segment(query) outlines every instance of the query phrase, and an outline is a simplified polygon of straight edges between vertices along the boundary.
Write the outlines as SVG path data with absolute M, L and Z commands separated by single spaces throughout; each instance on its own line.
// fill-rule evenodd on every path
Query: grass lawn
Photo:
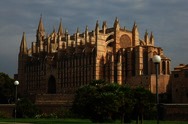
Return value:
M 18 118 L 20 119 L 16 119 L 17 124 L 18 122 L 21 123 L 27 123 L 42 124 L 55 124 L 70 123 L 91 123 L 91 121 L 87 119 L 36 119 L 30 118 L 24 119 L 26 118 L 22 119 Z M 1 124 L 1 122 L 7 122 L 11 123 L 12 121 L 14 124 L 14 119 L 0 119 L 0 123 Z
M 18 122 L 21 123 L 27 123 L 42 124 L 55 124 L 70 123 L 68 124 L 73 123 L 85 123 L 87 124 L 92 123 L 90 120 L 86 119 L 33 119 L 27 118 L 29 119 L 16 119 L 17 124 Z M 188 124 L 188 122 L 174 121 L 160 121 L 160 124 Z M 0 124 L 3 124 L 3 122 L 7 122 L 4 124 L 10 123 L 14 123 L 14 119 L 0 119 Z M 144 124 L 156 124 L 156 120 L 144 120 Z M 134 122 L 133 120 L 131 124 L 136 124 L 135 120 Z M 114 122 L 118 124 L 121 122 L 119 121 Z

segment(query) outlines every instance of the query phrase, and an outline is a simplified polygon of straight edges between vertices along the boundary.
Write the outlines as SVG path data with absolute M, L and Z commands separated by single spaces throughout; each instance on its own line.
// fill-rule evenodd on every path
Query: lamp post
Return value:
M 158 88 L 158 65 L 159 65 L 161 61 L 161 57 L 158 55 L 154 55 L 152 59 L 153 63 L 155 64 L 156 76 L 156 98 L 157 112 L 157 124 L 159 124 L 159 101 Z
M 16 121 L 16 117 L 17 111 L 16 113 L 17 101 L 17 86 L 19 85 L 19 81 L 16 80 L 14 83 L 15 87 L 15 111 L 14 116 Z

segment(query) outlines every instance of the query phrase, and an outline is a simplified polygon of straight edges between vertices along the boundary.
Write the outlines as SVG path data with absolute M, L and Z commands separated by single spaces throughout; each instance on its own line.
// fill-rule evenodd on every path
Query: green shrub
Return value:
M 0 112 L 0 118 L 6 118 L 6 113 L 1 111 Z
M 51 113 L 49 114 L 45 113 L 41 113 L 43 114 L 39 114 L 35 115 L 36 120 L 37 119 L 46 118 L 46 119 L 50 118 L 54 118 L 54 119 L 58 118 L 56 113 Z
M 72 111 L 68 108 L 66 108 L 62 107 L 59 111 L 56 112 L 57 117 L 60 118 L 74 118 L 75 116 Z
M 23 98 L 22 100 L 17 103 L 17 117 L 20 118 L 31 118 L 35 117 L 35 114 L 36 116 L 39 112 L 39 111 L 35 105 L 28 99 L 27 98 Z

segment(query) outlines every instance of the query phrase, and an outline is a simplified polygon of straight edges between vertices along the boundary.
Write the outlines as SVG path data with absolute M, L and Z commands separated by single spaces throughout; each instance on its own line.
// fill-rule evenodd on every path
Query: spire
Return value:
M 58 35 L 63 35 L 63 30 L 62 23 L 62 19 L 60 19 L 60 22 L 58 31 Z
M 150 41 L 154 38 L 153 33 L 151 31 L 150 37 Z
M 154 37 L 152 32 L 151 31 L 150 38 L 150 43 L 153 47 L 154 45 Z
M 132 31 L 133 29 L 133 31 L 137 29 L 137 25 L 136 22 L 134 22 L 133 27 Z
M 103 33 L 105 34 L 106 33 L 107 25 L 106 21 L 104 21 L 102 27 Z
M 45 31 L 42 20 L 42 15 L 41 15 L 39 23 L 37 32 L 45 32 Z
M 89 40 L 87 39 L 89 39 L 88 26 L 86 24 L 85 33 L 85 42 L 89 42 Z
M 77 29 L 76 33 L 79 33 L 79 27 L 77 27 Z
M 119 23 L 119 21 L 117 17 L 115 19 L 114 25 L 115 24 Z
M 53 33 L 57 32 L 55 30 L 55 26 L 53 26 Z
M 20 46 L 20 53 L 25 54 L 27 54 L 27 46 L 26 41 L 25 32 L 23 32 L 23 34 Z
M 132 29 L 132 36 L 133 42 L 133 46 L 138 46 L 140 44 L 139 39 L 139 35 L 138 28 L 136 23 L 135 21 Z
M 114 24 L 114 28 L 117 30 L 121 29 L 120 28 L 119 21 L 117 17 L 116 18 Z
M 88 32 L 88 26 L 86 25 L 85 31 Z
M 147 45 L 148 45 L 149 41 L 149 39 L 147 29 L 145 33 L 144 39 Z
M 87 38 L 89 34 L 88 33 L 88 26 L 86 25 L 85 31 L 85 35 Z
M 45 35 L 45 31 L 42 20 L 42 15 L 41 15 L 38 27 L 36 36 L 37 40 L 35 41 L 39 42 L 43 41 Z
M 103 22 L 102 28 L 103 28 L 107 27 L 107 23 L 108 22 L 104 21 Z
M 69 38 L 69 36 L 68 31 L 69 30 L 65 29 L 65 36 L 67 42 Z
M 65 33 L 68 34 L 68 29 L 65 29 Z
M 125 25 L 123 29 L 126 30 L 126 29 Z
M 97 19 L 95 30 L 97 34 L 99 31 L 99 23 Z

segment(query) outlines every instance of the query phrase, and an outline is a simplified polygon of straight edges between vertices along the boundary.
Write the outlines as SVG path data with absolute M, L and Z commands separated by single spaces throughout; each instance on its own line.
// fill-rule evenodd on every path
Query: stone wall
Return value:
M 34 100 L 35 104 L 63 104 L 72 103 L 72 102 L 74 98 L 73 94 L 39 94 L 35 96 L 35 102 Z
M 160 109 L 162 117 L 163 120 L 167 120 L 180 121 L 188 121 L 188 104 L 163 104 L 162 106 L 161 104 L 161 109 Z
M 53 103 L 51 104 L 47 103 L 49 104 L 36 104 L 37 108 L 39 108 L 40 112 L 43 113 L 49 114 L 52 113 L 56 113 L 66 109 L 68 109 L 72 106 L 68 104 L 64 105 L 65 104 L 57 104 Z
M 15 104 L 0 104 L 0 118 L 3 117 L 13 117 L 14 114 Z
M 160 111 L 160 116 L 161 120 L 165 120 L 178 121 L 188 121 L 188 104 L 161 104 Z M 42 113 L 48 113 L 46 114 L 57 112 L 61 110 L 63 108 L 70 108 L 71 106 L 71 104 L 57 104 L 53 103 L 49 104 L 45 103 L 46 104 L 36 104 L 36 106 L 40 109 Z M 4 117 L 12 118 L 15 106 L 14 104 L 0 104 L 0 113 L 3 113 Z

